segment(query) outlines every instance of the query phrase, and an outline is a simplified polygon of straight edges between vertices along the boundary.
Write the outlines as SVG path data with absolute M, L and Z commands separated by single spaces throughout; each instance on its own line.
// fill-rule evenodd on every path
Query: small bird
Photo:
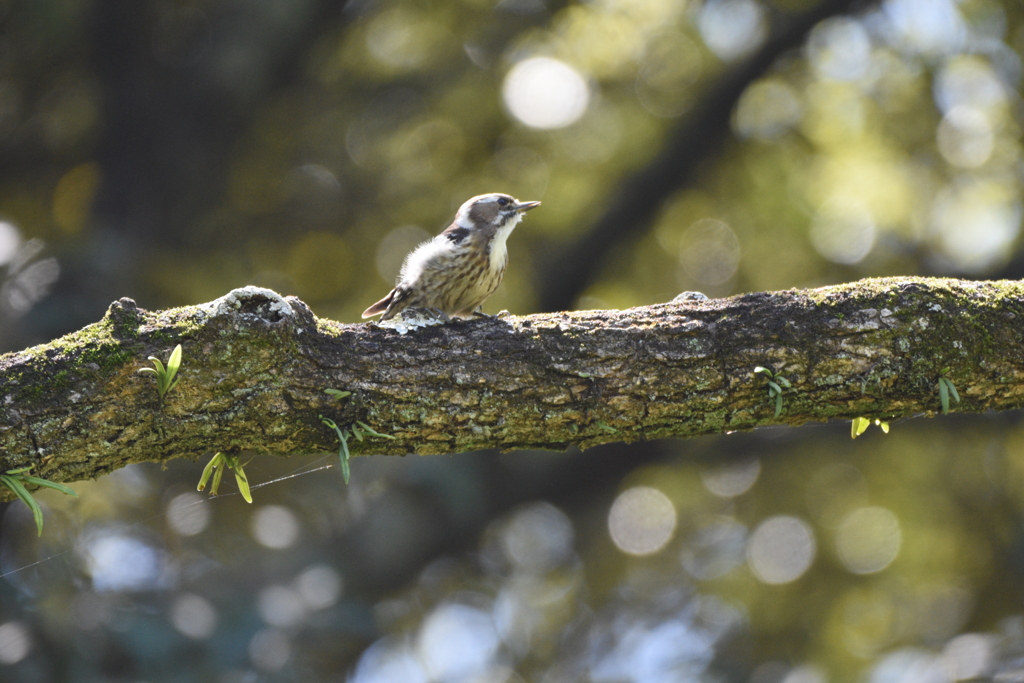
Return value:
M 366 318 L 383 313 L 380 319 L 386 321 L 407 308 L 424 308 L 448 316 L 467 318 L 479 313 L 480 306 L 499 286 L 508 262 L 506 240 L 527 211 L 540 205 L 539 201 L 520 202 L 507 194 L 493 193 L 472 197 L 461 206 L 450 226 L 430 240 L 421 244 L 406 257 L 395 288 L 388 295 L 365 310 L 361 317 Z

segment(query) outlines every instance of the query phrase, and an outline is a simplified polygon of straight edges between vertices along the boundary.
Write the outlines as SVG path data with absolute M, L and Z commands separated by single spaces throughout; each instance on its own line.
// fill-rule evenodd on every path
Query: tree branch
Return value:
M 760 425 L 863 416 L 888 420 L 940 411 L 939 376 L 952 381 L 962 401 L 951 408 L 961 412 L 1012 409 L 1024 404 L 1024 283 L 889 277 L 812 290 L 746 294 L 725 299 L 662 304 L 620 311 L 588 311 L 456 322 L 409 331 L 316 319 L 302 301 L 253 287 L 237 290 L 211 303 L 159 312 L 141 311 L 129 298 L 113 303 L 102 321 L 48 344 L 0 357 L 0 468 L 35 465 L 34 474 L 60 482 L 95 477 L 130 463 L 242 450 L 283 455 L 337 450 L 337 436 L 319 420 L 322 414 L 344 427 L 360 420 L 395 439 L 349 440 L 354 454 L 448 453 L 487 448 L 554 448 L 748 430 Z M 165 361 L 178 342 L 185 348 L 179 384 L 160 401 L 152 374 L 139 372 L 151 354 Z M 778 419 L 765 376 L 753 370 L 764 365 L 789 380 Z M 341 400 L 324 392 L 325 388 L 353 392 Z

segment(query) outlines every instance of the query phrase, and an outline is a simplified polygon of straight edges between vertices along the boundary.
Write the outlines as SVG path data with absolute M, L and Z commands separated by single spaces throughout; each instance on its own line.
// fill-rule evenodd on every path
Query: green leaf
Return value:
M 149 370 L 155 373 L 160 376 L 164 375 L 166 371 L 161 361 L 157 357 L 153 356 L 149 356 L 148 359 L 154 363 L 155 369 L 146 368 L 143 370 Z
M 775 397 L 776 398 L 776 402 L 774 416 L 776 419 L 780 415 L 782 410 L 783 404 L 783 399 L 781 393 L 777 393 Z
M 242 496 L 246 501 L 247 503 L 252 504 L 253 500 L 247 479 L 244 475 L 244 473 L 235 472 L 236 483 Z
M 875 423 L 882 429 L 883 433 L 888 434 L 889 432 L 889 422 L 883 421 L 876 419 Z
M 225 464 L 222 457 L 222 460 L 215 469 L 212 479 L 210 490 L 210 495 L 215 496 L 217 495 L 225 467 Z
M 952 381 L 947 378 L 943 378 L 948 386 L 949 391 L 955 403 L 960 403 L 960 398 L 956 389 Z
M 770 396 L 781 396 L 782 388 L 775 382 L 771 380 L 768 380 L 768 385 L 770 389 Z
M 15 477 L 6 475 L 0 475 L 0 481 L 13 492 L 31 509 L 37 529 L 37 535 L 41 537 L 43 526 L 43 519 L 42 510 L 35 499 Z
M 334 389 L 325 389 L 324 393 L 328 394 L 339 400 L 349 396 L 353 393 L 349 391 L 345 391 Z
M 347 435 L 337 425 L 334 421 L 319 414 L 318 416 L 321 422 L 335 431 L 340 441 L 341 445 L 339 449 L 339 459 L 343 477 L 346 484 L 349 484 L 350 472 L 349 459 L 350 455 L 347 442 Z
M 357 421 L 356 423 L 363 431 L 372 436 L 394 440 L 396 436 L 380 433 L 369 427 L 366 423 L 361 421 Z
M 156 374 L 158 395 L 161 399 L 177 385 L 176 375 L 180 366 L 182 357 L 182 348 L 179 343 L 172 352 L 168 361 L 166 368 L 161 361 L 157 357 L 153 356 L 147 357 L 154 363 L 154 368 L 141 368 L 138 372 L 151 372 Z
M 339 430 L 338 433 L 341 443 L 341 447 L 339 451 L 339 457 L 343 478 L 346 485 L 349 483 L 350 477 L 350 454 L 347 441 L 347 435 Z
M 41 478 L 23 474 L 34 467 L 30 465 L 25 467 L 9 470 L 6 474 L 0 475 L 0 483 L 9 489 L 31 509 L 37 528 L 37 533 L 41 537 L 43 524 L 43 516 L 41 508 L 35 498 L 25 487 L 25 483 L 57 490 L 67 495 L 77 497 L 77 493 L 67 486 Z
M 949 404 L 949 397 L 945 379 L 940 377 L 939 380 L 939 389 L 941 409 L 943 414 L 948 414 Z
M 240 493 L 248 503 L 252 503 L 251 493 L 247 478 L 237 456 L 226 455 L 222 452 L 218 452 L 211 459 L 204 469 L 197 489 L 202 491 L 213 475 L 210 487 L 210 496 L 217 495 L 225 469 L 231 469 L 235 477 Z
M 778 374 L 775 378 L 778 382 L 786 388 L 791 388 L 792 386 L 791 382 L 786 378 Z
M 205 467 L 201 476 L 197 489 L 199 491 L 203 491 L 211 475 L 222 457 L 222 453 L 218 451 L 211 459 Z
M 249 484 L 242 465 L 236 462 L 236 466 L 232 468 L 240 492 L 243 498 L 250 504 L 253 502 L 250 489 Z
M 78 497 L 75 491 L 65 485 L 37 477 L 31 476 L 21 476 L 22 481 L 42 487 L 45 487 L 53 489 L 74 497 Z
M 179 343 L 172 352 L 167 364 L 167 373 L 169 379 L 173 379 L 177 373 L 181 363 L 182 357 L 182 347 Z
M 763 366 L 757 366 L 754 370 L 754 374 L 761 373 L 766 374 L 769 378 L 773 377 L 772 371 L 767 368 Z
M 855 438 L 863 433 L 867 429 L 871 422 L 865 417 L 857 417 L 852 420 L 851 427 L 851 438 Z

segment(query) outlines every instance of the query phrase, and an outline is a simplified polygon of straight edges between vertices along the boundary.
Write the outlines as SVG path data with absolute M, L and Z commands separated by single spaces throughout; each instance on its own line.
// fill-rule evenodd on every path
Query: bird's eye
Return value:
M 510 201 L 506 198 L 502 197 L 497 200 L 497 201 L 500 206 L 506 206 L 509 202 Z

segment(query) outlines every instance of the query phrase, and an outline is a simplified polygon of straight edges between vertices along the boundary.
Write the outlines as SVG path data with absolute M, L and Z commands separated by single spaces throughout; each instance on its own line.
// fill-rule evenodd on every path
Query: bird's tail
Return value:
M 362 318 L 368 318 L 377 315 L 386 311 L 391 304 L 398 289 L 393 289 L 389 294 L 379 301 L 367 308 L 362 314 Z

